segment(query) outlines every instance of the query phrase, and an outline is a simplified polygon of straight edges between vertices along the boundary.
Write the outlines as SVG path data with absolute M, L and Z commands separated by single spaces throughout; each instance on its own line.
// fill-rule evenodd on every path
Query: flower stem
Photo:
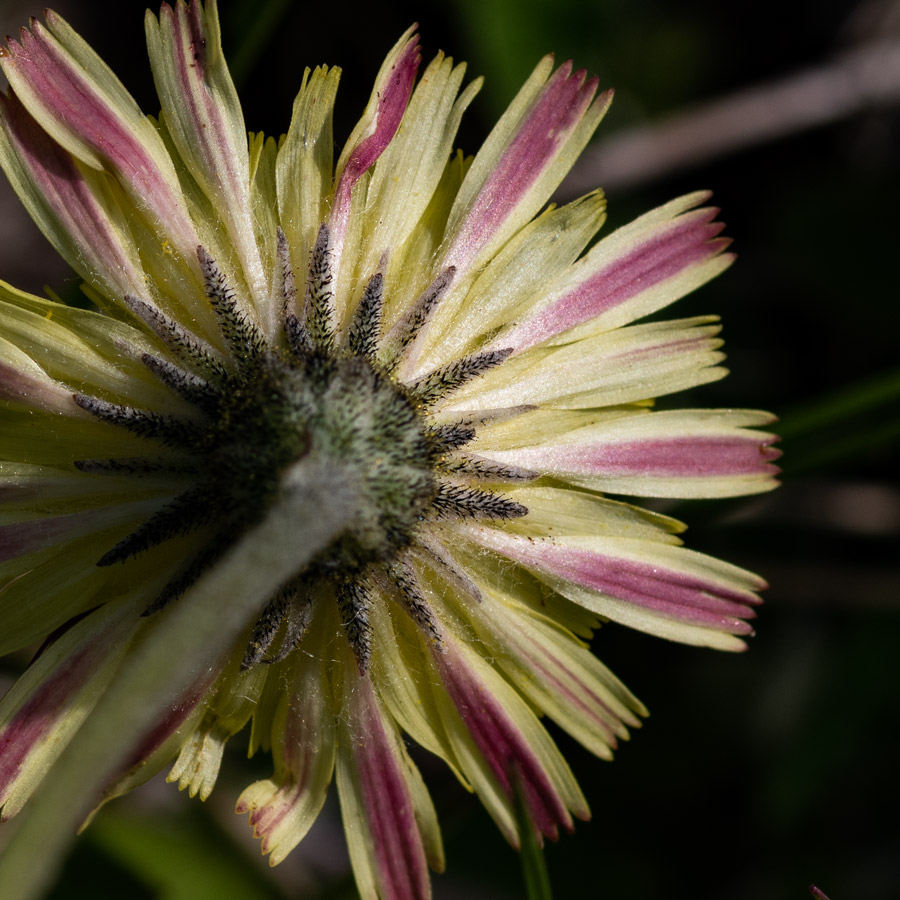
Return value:
M 525 884 L 527 900 L 553 900 L 549 876 L 542 848 L 522 795 L 520 787 L 516 793 L 516 808 L 517 824 L 521 843 L 520 856 L 523 878 Z

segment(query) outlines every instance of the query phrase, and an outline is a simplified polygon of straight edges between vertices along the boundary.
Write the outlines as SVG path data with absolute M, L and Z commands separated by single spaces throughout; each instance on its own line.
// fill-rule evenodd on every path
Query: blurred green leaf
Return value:
M 168 816 L 159 818 L 107 809 L 91 826 L 90 834 L 93 841 L 111 857 L 126 867 L 139 879 L 157 891 L 158 900 L 228 900 L 233 897 L 242 900 L 272 900 L 279 895 L 262 872 L 255 871 L 246 857 L 235 852 L 233 844 L 223 835 L 210 827 L 206 818 L 198 816 Z
M 356 884 L 352 874 L 348 874 L 347 876 L 338 880 L 319 891 L 316 896 L 315 900 L 359 900 L 359 894 L 356 888 Z

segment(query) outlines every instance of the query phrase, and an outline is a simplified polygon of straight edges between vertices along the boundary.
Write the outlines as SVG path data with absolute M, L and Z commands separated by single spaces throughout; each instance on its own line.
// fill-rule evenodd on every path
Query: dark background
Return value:
M 304 66 L 323 62 L 344 67 L 335 126 L 339 145 L 360 115 L 382 56 L 411 21 L 419 21 L 426 60 L 441 48 L 488 77 L 464 124 L 458 143 L 472 153 L 541 55 L 553 49 L 617 88 L 617 99 L 595 142 L 599 156 L 579 169 L 579 177 L 608 188 L 611 228 L 683 192 L 712 188 L 740 257 L 728 274 L 678 304 L 672 314 L 721 313 L 732 376 L 665 405 L 761 407 L 782 417 L 785 486 L 773 495 L 736 501 L 683 503 L 665 508 L 689 523 L 688 545 L 758 571 L 772 582 L 748 653 L 737 656 L 681 647 L 609 625 L 595 639 L 595 651 L 648 705 L 653 715 L 611 764 L 600 763 L 556 731 L 595 815 L 546 853 L 555 897 L 579 900 L 666 897 L 672 900 L 802 900 L 814 881 L 834 900 L 886 900 L 900 896 L 900 829 L 897 812 L 897 715 L 900 708 L 900 495 L 896 474 L 900 395 L 898 247 L 900 116 L 889 88 L 878 98 L 850 79 L 861 101 L 843 110 L 834 89 L 811 93 L 803 108 L 821 105 L 829 121 L 809 129 L 779 108 L 777 86 L 809 71 L 838 73 L 861 48 L 900 42 L 900 7 L 891 2 L 750 2 L 603 0 L 489 0 L 356 6 L 271 0 L 222 0 L 225 53 L 234 61 L 248 129 L 284 133 Z M 269 873 L 232 804 L 243 785 L 269 771 L 266 758 L 246 762 L 242 736 L 233 741 L 214 795 L 204 806 L 157 780 L 105 811 L 79 842 L 53 898 L 202 900 L 208 898 L 354 898 L 335 802 L 289 861 Z M 480 806 L 439 765 L 420 757 L 443 824 L 449 874 L 434 877 L 435 900 L 508 900 L 525 896 L 517 861 Z M 677 117 L 750 88 L 760 89 L 759 118 L 730 152 L 719 152 L 723 129 L 696 128 L 693 162 L 624 176 L 607 155 L 615 136 Z M 158 111 L 143 48 L 142 2 L 66 2 L 55 6 L 106 58 L 149 113 Z M 16 217 L 14 197 L 0 185 L 0 275 L 38 293 L 46 282 L 63 295 L 76 285 L 38 234 Z M 41 5 L 0 1 L 0 28 L 11 32 Z M 900 72 L 878 72 L 900 97 Z

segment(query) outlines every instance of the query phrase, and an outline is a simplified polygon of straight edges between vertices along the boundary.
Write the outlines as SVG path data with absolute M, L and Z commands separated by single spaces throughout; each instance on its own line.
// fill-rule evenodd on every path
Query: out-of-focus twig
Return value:
M 818 68 L 807 70 L 782 80 L 765 83 L 676 114 L 655 123 L 627 130 L 588 148 L 558 191 L 560 199 L 573 198 L 601 185 L 606 189 L 636 185 L 747 147 L 774 140 L 875 107 L 900 101 L 900 40 L 877 40 Z

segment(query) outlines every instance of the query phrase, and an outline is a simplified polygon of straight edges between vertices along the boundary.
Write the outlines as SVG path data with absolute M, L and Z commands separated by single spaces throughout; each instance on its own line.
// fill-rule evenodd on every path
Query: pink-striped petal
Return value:
M 462 274 L 477 265 L 477 261 L 495 250 L 517 230 L 528 222 L 549 197 L 600 120 L 611 102 L 611 92 L 604 93 L 591 105 L 599 82 L 596 78 L 587 79 L 584 69 L 573 73 L 571 61 L 566 62 L 547 79 L 552 58 L 543 61 L 510 109 L 489 137 L 466 176 L 447 226 L 448 246 L 441 266 L 455 265 Z M 524 109 L 518 105 L 533 92 Z M 534 93 L 537 83 L 543 86 Z
M 272 749 L 275 765 L 274 776 L 251 784 L 241 795 L 235 808 L 238 814 L 249 813 L 249 821 L 255 837 L 262 838 L 261 851 L 270 855 L 270 864 L 278 864 L 305 836 L 324 804 L 335 765 L 335 728 L 326 669 L 321 660 L 312 654 L 296 653 L 287 679 L 288 691 L 281 697 L 272 728 Z
M 103 805 L 145 783 L 165 768 L 178 753 L 200 723 L 218 670 L 211 670 L 199 678 L 195 684 L 169 707 L 168 713 L 153 726 L 138 742 L 127 759 L 120 774 L 107 785 L 97 803 L 81 827 L 85 828 Z
M 146 216 L 163 239 L 189 260 L 199 241 L 180 197 L 176 173 L 157 132 L 109 69 L 59 15 L 48 10 L 45 26 L 32 19 L 31 30 L 21 29 L 19 42 L 10 40 L 0 55 L 0 66 L 25 107 L 50 136 L 87 165 L 112 172 L 138 210 Z
M 558 408 L 579 409 L 627 404 L 678 391 L 723 377 L 727 370 L 717 366 L 725 357 L 718 349 L 723 342 L 717 336 L 720 330 L 714 317 L 699 317 L 694 319 L 657 322 L 629 326 L 557 346 L 537 347 L 513 357 L 469 383 L 448 398 L 446 410 L 467 411 L 482 409 L 514 408 L 521 405 L 550 404 Z
M 515 692 L 501 684 L 501 679 L 488 667 L 481 666 L 448 639 L 439 647 L 432 647 L 432 656 L 443 686 L 473 746 L 469 750 L 457 740 L 457 753 L 464 771 L 513 846 L 520 847 L 520 837 L 511 818 L 501 819 L 489 795 L 498 791 L 508 814 L 521 798 L 538 838 L 547 837 L 555 841 L 561 828 L 573 831 L 572 811 L 580 818 L 589 818 L 589 812 L 562 759 L 534 715 Z M 485 769 L 491 783 L 487 785 L 479 774 L 480 769 Z M 446 729 L 452 736 L 458 727 L 451 722 Z M 484 678 L 490 674 L 497 680 L 488 685 Z
M 754 633 L 746 620 L 756 617 L 754 607 L 762 602 L 755 592 L 767 587 L 765 582 L 750 573 L 710 557 L 676 546 L 627 538 L 558 537 L 539 541 L 492 528 L 472 526 L 465 529 L 477 542 L 521 564 L 568 597 L 601 615 L 646 631 L 690 643 L 705 643 L 739 650 L 744 644 L 730 636 Z M 723 641 L 715 637 L 716 632 L 724 636 Z
M 205 712 L 201 720 L 182 746 L 175 762 L 166 779 L 169 783 L 177 781 L 179 790 L 186 790 L 191 797 L 199 796 L 204 801 L 208 798 L 217 780 L 226 745 L 230 739 L 244 728 L 250 720 L 257 705 L 269 671 L 268 667 L 256 666 L 243 670 L 241 666 L 246 647 L 239 646 L 207 699 Z
M 385 718 L 368 677 L 354 672 L 355 664 L 350 660 L 344 694 L 344 707 L 339 728 L 337 764 L 337 783 L 351 860 L 361 896 L 365 900 L 426 900 L 431 896 L 427 854 L 419 820 L 422 813 L 416 806 L 416 795 L 421 803 L 423 789 L 418 775 L 402 744 L 395 725 Z M 425 814 L 433 819 L 433 809 Z
M 96 516 L 84 512 L 62 516 L 46 517 L 34 520 L 0 525 L 0 562 L 15 558 L 88 532 L 95 528 Z
M 734 254 L 723 254 L 731 239 L 718 237 L 725 225 L 714 221 L 719 210 L 712 208 L 685 211 L 709 198 L 709 194 L 701 192 L 677 200 L 644 216 L 600 241 L 582 260 L 575 264 L 564 283 L 544 305 L 501 338 L 504 346 L 512 346 L 519 351 L 543 342 L 587 322 L 592 331 L 609 330 L 669 304 L 718 274 L 732 262 Z
M 121 502 L 121 498 L 114 498 L 118 501 L 102 507 L 64 515 L 46 515 L 40 518 L 10 522 L 0 525 L 0 563 L 43 549 L 56 546 L 62 550 L 62 545 L 79 537 L 103 532 L 108 529 L 125 527 L 130 528 L 144 517 L 157 511 L 164 504 L 164 499 L 144 499 L 128 502 Z
M 339 257 L 347 227 L 352 190 L 362 176 L 376 161 L 390 143 L 396 133 L 408 105 L 421 59 L 418 36 L 409 29 L 391 50 L 376 78 L 374 89 L 366 109 L 343 151 L 337 166 L 336 186 L 330 223 L 335 253 Z
M 77 415 L 77 410 L 70 392 L 51 379 L 29 358 L 16 347 L 0 338 L 0 400 L 32 407 L 42 411 L 66 415 Z
M 160 719 L 136 741 L 123 767 L 123 774 L 105 792 L 102 802 L 124 793 L 147 780 L 168 764 L 193 731 L 208 706 L 211 693 L 227 661 L 224 656 L 217 665 L 210 666 L 199 672 L 193 682 L 169 707 L 165 715 Z
M 113 222 L 109 211 L 104 205 L 94 177 L 94 185 L 88 181 L 89 175 L 79 168 L 73 157 L 49 136 L 28 113 L 15 94 L 0 95 L 0 157 L 18 195 L 54 247 L 81 276 L 102 288 L 112 298 L 144 293 L 144 277 L 134 248 L 129 239 Z
M 113 677 L 137 628 L 133 604 L 110 603 L 75 624 L 61 636 L 43 648 L 38 657 L 0 703 L 0 820 L 9 819 L 18 812 L 89 713 Z
M 165 714 L 134 743 L 119 775 L 108 784 L 88 820 L 107 802 L 132 790 L 147 781 L 170 764 L 201 727 L 217 694 L 219 678 L 228 660 L 226 654 L 214 664 L 197 673 L 195 680 L 168 708 Z M 217 769 L 218 759 L 214 759 L 210 768 L 214 774 Z M 143 607 L 148 602 L 144 598 Z
M 431 330 L 417 364 L 416 372 L 428 371 L 450 360 L 477 351 L 531 312 L 535 305 L 555 291 L 605 221 L 606 199 L 600 190 L 560 207 L 549 207 L 514 235 L 486 264 L 474 280 L 470 289 L 448 299 L 453 307 L 448 314 L 445 304 L 438 308 L 439 326 Z M 478 310 L 477 316 L 472 316 L 472 309 Z
M 606 685 L 598 679 L 597 670 L 603 669 L 588 650 L 572 640 L 570 646 L 563 647 L 552 639 L 560 637 L 550 629 L 539 630 L 530 622 L 531 628 L 521 627 L 505 635 L 510 658 L 497 663 L 524 695 L 586 747 L 602 758 L 611 759 L 620 739 L 628 739 L 629 735 L 624 723 L 639 728 L 640 722 L 621 702 L 615 703 L 608 684 L 616 682 L 608 672 Z
M 165 123 L 182 159 L 224 220 L 238 254 L 253 297 L 262 307 L 267 296 L 267 284 L 254 234 L 250 195 L 250 170 L 247 135 L 239 101 L 222 54 L 218 16 L 214 0 L 206 8 L 197 0 L 188 4 L 179 0 L 173 9 L 167 2 L 162 5 L 159 22 L 151 15 L 147 16 L 147 37 L 155 83 L 161 101 Z
M 474 623 L 495 664 L 526 698 L 598 756 L 610 760 L 619 739 L 629 739 L 627 726 L 641 727 L 635 712 L 646 716 L 646 709 L 599 661 L 584 644 L 554 621 L 527 609 L 519 599 L 496 586 L 481 583 L 481 602 L 466 605 L 466 613 Z
M 593 426 L 516 449 L 492 452 L 484 448 L 493 460 L 549 474 L 597 490 L 643 496 L 690 497 L 715 497 L 740 495 L 774 489 L 779 469 L 773 463 L 782 453 L 773 445 L 777 439 L 773 434 L 748 429 L 743 426 L 771 424 L 773 417 L 767 414 L 726 410 L 653 412 L 623 416 Z

